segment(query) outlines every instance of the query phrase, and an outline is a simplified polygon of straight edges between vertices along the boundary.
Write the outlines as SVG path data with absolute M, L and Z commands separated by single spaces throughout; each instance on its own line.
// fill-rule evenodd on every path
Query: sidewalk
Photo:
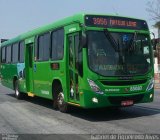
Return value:
M 155 83 L 154 86 L 155 89 L 160 89 L 160 83 Z
M 154 88 L 156 89 L 160 89 L 160 74 L 159 73 L 155 73 L 154 76 L 154 83 L 155 81 Z

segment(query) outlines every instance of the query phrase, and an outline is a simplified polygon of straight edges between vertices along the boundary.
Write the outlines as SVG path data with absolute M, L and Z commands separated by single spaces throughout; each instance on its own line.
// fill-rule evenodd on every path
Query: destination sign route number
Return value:
M 127 29 L 144 30 L 148 30 L 148 27 L 146 21 L 142 20 L 128 18 L 124 17 L 112 16 L 104 16 L 92 15 L 89 15 L 85 16 L 85 25 L 88 26 L 100 27 L 109 28 L 116 28 Z

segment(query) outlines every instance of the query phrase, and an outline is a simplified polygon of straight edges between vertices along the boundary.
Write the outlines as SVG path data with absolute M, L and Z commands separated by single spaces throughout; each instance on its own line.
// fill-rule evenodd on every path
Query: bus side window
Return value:
M 6 63 L 11 63 L 11 45 L 9 46 L 7 46 L 6 51 Z
M 38 59 L 38 46 L 39 42 L 38 44 L 39 37 L 37 36 L 35 39 L 34 52 L 34 61 L 37 61 Z
M 6 62 L 6 47 L 3 47 L 1 50 L 1 62 L 4 63 Z
M 64 29 L 58 29 L 60 30 L 53 31 L 52 34 L 52 51 L 51 56 L 52 60 L 62 60 L 63 59 L 64 51 Z
M 13 44 L 12 49 L 12 61 L 13 63 L 17 63 L 18 62 L 19 50 L 19 43 L 15 43 L 17 44 Z
M 20 42 L 19 55 L 19 62 L 22 63 L 24 62 L 24 56 L 25 52 L 24 54 L 25 49 L 24 51 L 24 44 L 25 46 L 24 41 L 23 41 L 21 42 Z
M 45 61 L 49 60 L 50 52 L 49 53 L 50 45 L 50 33 L 47 33 L 38 37 L 38 53 L 37 57 L 38 61 Z

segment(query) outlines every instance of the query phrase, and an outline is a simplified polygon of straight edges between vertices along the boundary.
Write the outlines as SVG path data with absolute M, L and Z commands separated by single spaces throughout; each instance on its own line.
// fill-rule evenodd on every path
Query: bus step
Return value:
M 36 95 L 32 94 L 34 93 L 28 92 L 28 96 L 30 97 L 34 97 Z

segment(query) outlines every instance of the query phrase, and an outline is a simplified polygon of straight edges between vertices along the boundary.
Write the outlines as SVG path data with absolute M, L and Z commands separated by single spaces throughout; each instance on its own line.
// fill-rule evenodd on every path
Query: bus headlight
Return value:
M 154 79 L 153 77 L 150 81 L 146 90 L 147 91 L 151 90 L 154 86 Z
M 95 82 L 89 79 L 87 79 L 90 86 L 93 91 L 99 94 L 104 94 L 104 92 L 100 90 L 100 89 L 95 83 Z

